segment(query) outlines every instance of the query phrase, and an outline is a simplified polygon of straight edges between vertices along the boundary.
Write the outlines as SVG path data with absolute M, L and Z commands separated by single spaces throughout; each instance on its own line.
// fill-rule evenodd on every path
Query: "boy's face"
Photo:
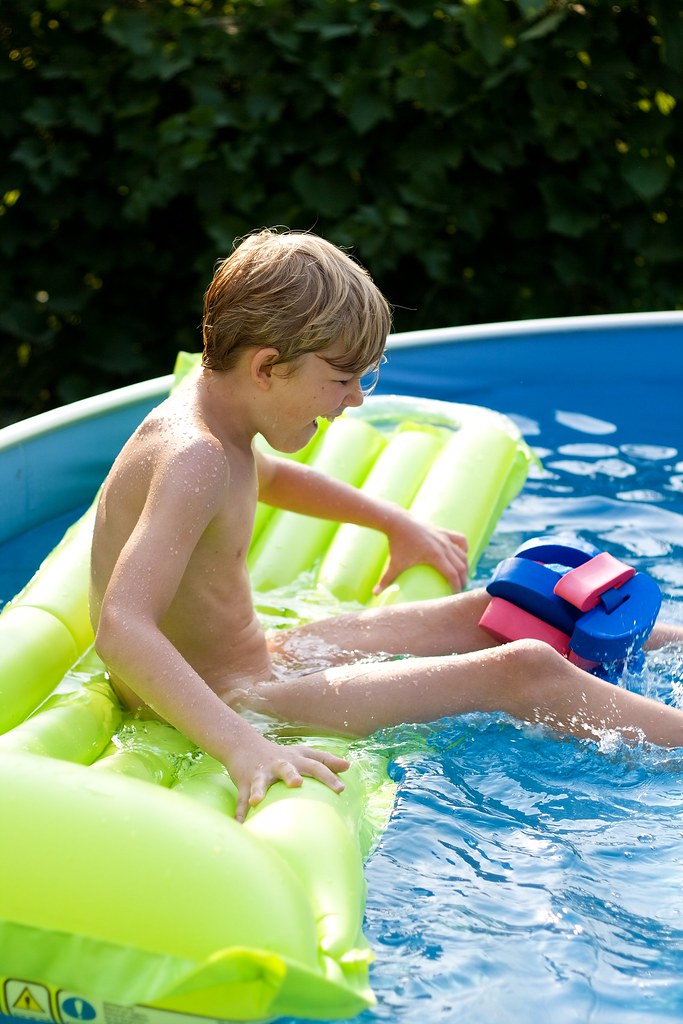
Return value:
M 303 355 L 293 364 L 273 366 L 272 373 L 277 391 L 278 424 L 273 424 L 273 437 L 268 437 L 269 442 L 277 449 L 283 452 L 297 451 L 306 445 L 314 435 L 320 418 L 331 420 L 341 415 L 346 408 L 362 405 L 364 396 L 362 392 L 360 375 L 352 375 L 333 366 L 330 360 L 343 358 L 345 351 L 340 342 L 322 351 Z

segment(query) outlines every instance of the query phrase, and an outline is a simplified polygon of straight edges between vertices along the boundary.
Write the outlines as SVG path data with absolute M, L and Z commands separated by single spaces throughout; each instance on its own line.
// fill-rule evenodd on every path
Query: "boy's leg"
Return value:
M 645 645 L 645 650 L 650 650 L 673 644 L 679 644 L 683 643 L 683 625 L 657 622 L 654 627 Z
M 478 589 L 443 598 L 393 605 L 341 615 L 277 633 L 270 637 L 270 650 L 296 662 L 320 656 L 320 662 L 326 665 L 343 664 L 368 654 L 410 655 L 418 657 L 430 657 L 454 654 L 464 654 L 500 646 L 499 642 L 479 626 L 479 621 L 490 600 L 486 590 Z M 646 645 L 647 650 L 683 641 L 683 627 L 657 623 Z
M 316 660 L 317 653 L 323 665 L 344 664 L 369 654 L 409 655 L 421 657 L 467 653 L 498 645 L 496 641 L 477 625 L 490 599 L 485 590 L 474 590 L 449 597 L 364 610 L 334 617 L 274 634 L 270 639 L 271 651 L 294 661 Z
M 440 718 L 475 711 L 501 711 L 528 722 L 547 724 L 559 731 L 582 737 L 594 737 L 605 729 L 619 730 L 629 740 L 645 739 L 662 746 L 683 746 L 683 712 L 598 679 L 577 668 L 543 642 L 523 640 L 487 650 L 454 657 L 442 657 L 340 666 L 258 685 L 251 693 L 248 706 L 267 710 L 289 720 L 334 731 L 366 735 L 381 727 Z

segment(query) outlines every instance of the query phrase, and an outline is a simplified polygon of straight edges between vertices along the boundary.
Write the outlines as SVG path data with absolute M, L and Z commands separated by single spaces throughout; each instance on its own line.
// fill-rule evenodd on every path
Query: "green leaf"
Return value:
M 532 19 L 540 15 L 547 5 L 547 0 L 516 0 L 518 6 L 522 14 L 525 19 Z
M 510 51 L 507 42 L 512 30 L 509 18 L 509 4 L 500 0 L 478 0 L 473 4 L 466 4 L 462 9 L 462 23 L 466 37 L 473 51 L 482 58 L 488 67 L 495 67 Z
M 451 55 L 435 42 L 430 42 L 411 52 L 400 64 L 400 77 L 395 85 L 397 99 L 413 101 L 429 112 L 447 113 L 450 107 L 457 98 L 456 85 L 456 65 Z
M 625 156 L 621 169 L 622 177 L 631 187 L 637 195 L 646 200 L 654 199 L 666 189 L 671 175 L 671 169 L 663 158 L 656 156 L 647 157 L 640 154 L 629 153 Z
M 319 215 L 337 217 L 349 209 L 355 200 L 356 192 L 353 182 L 342 174 L 331 170 L 317 170 L 304 163 L 291 176 L 292 184 L 307 207 Z
M 362 135 L 374 128 L 380 121 L 390 118 L 392 111 L 390 104 L 381 96 L 371 93 L 360 93 L 349 98 L 345 105 L 348 118 L 354 129 Z
M 519 41 L 526 42 L 544 37 L 557 30 L 564 21 L 567 16 L 567 9 L 555 11 L 549 14 L 543 18 L 534 25 L 519 34 Z
M 45 96 L 38 96 L 29 106 L 25 111 L 24 116 L 27 122 L 38 127 L 52 127 L 64 122 L 66 114 L 63 103 L 56 99 Z
M 568 178 L 558 177 L 551 177 L 540 182 L 539 187 L 546 205 L 548 218 L 548 228 L 552 231 L 569 238 L 581 238 L 598 225 L 600 218 L 598 211 L 588 203 L 578 184 Z

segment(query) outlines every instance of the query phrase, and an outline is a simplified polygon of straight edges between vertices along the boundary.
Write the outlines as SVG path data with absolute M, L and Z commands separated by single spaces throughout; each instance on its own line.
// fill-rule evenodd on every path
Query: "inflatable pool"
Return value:
M 347 755 L 352 762 L 341 797 L 309 779 L 298 791 L 277 784 L 241 827 L 231 817 L 235 793 L 225 770 L 162 723 L 122 714 L 94 652 L 87 610 L 88 553 L 94 495 L 119 447 L 146 412 L 166 394 L 174 379 L 167 377 L 27 421 L 0 432 L 0 555 L 4 554 L 3 597 L 10 597 L 47 553 L 42 566 L 0 614 L 0 818 L 5 837 L 0 857 L 0 1017 L 102 1024 L 143 1024 L 182 1019 L 259 1020 L 287 1014 L 324 1019 L 352 1016 L 373 1003 L 367 972 L 372 955 L 362 933 L 365 892 L 363 862 L 385 828 L 395 795 L 382 758 L 367 744 L 330 736 L 305 739 Z M 419 515 L 467 534 L 473 568 L 503 511 L 525 482 L 532 455 L 511 420 L 484 407 L 387 395 L 373 399 L 321 431 L 299 457 L 325 471 L 413 509 Z M 320 614 L 369 602 L 387 552 L 380 534 L 259 507 L 249 561 L 257 609 L 291 624 L 301 612 L 287 596 L 306 590 Z M 412 600 L 449 592 L 444 580 L 428 567 L 416 567 L 399 578 L 381 600 Z M 176 376 L 191 372 L 191 359 L 182 358 Z

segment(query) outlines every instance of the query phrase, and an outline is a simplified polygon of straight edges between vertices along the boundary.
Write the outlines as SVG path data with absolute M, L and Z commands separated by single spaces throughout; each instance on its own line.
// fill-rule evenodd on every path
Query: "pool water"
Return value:
M 579 741 L 495 715 L 472 715 L 424 726 L 386 730 L 376 744 L 391 755 L 391 774 L 400 783 L 393 821 L 366 867 L 369 893 L 365 931 L 378 957 L 371 974 L 379 1005 L 355 1019 L 356 1024 L 437 1022 L 526 1024 L 533 1019 L 600 1024 L 682 1020 L 683 1009 L 683 750 L 629 748 L 611 734 L 597 742 Z M 537 420 L 504 408 L 516 418 L 544 463 L 503 518 L 474 581 L 484 584 L 495 565 L 528 538 L 550 532 L 566 541 L 587 540 L 653 575 L 664 592 L 663 615 L 683 623 L 683 450 L 683 431 L 654 441 L 651 423 L 646 442 L 625 412 L 622 423 L 568 411 L 543 411 Z M 683 651 L 670 649 L 648 655 L 643 673 L 625 680 L 629 687 L 683 707 Z

